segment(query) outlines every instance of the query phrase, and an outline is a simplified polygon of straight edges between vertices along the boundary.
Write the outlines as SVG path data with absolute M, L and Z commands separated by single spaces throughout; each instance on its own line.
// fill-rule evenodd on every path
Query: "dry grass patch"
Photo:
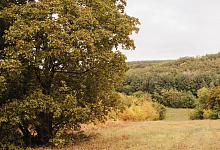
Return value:
M 168 122 L 162 121 L 140 122 L 136 122 L 124 124 L 110 128 L 100 128 L 92 132 L 98 134 L 98 136 L 87 141 L 78 143 L 68 149 L 78 149 L 89 150 L 93 149 L 98 150 L 114 150 L 121 149 L 119 150 L 128 149 L 132 150 L 153 149 L 174 150 L 178 149 L 209 150 L 220 150 L 220 120 L 204 120 L 202 121 L 176 121 Z
M 159 150 L 220 150 L 220 120 L 199 120 L 189 121 L 187 115 L 188 111 L 185 109 L 168 109 L 166 121 L 151 121 L 133 122 L 115 121 L 111 120 L 106 122 L 106 124 L 99 124 L 96 126 L 92 125 L 83 125 L 82 128 L 87 135 L 91 135 L 89 139 L 79 142 L 72 146 L 66 146 L 62 148 L 52 148 L 55 149 L 94 150 Z

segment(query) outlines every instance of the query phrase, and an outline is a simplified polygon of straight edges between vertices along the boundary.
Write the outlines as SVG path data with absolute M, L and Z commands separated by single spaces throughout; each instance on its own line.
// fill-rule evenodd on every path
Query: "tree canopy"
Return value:
M 0 90 L 0 138 L 1 144 L 10 143 L 21 144 L 23 141 L 25 144 L 38 143 L 45 143 L 55 136 L 56 132 L 63 127 L 73 126 L 78 127 L 80 123 L 84 123 L 92 121 L 96 119 L 104 120 L 106 115 L 111 108 L 116 106 L 117 102 L 117 95 L 114 90 L 124 78 L 125 72 L 128 68 L 125 62 L 126 57 L 116 49 L 120 46 L 127 50 L 135 48 L 134 42 L 129 36 L 133 31 L 138 32 L 137 24 L 140 24 L 137 18 L 132 17 L 124 13 L 124 9 L 126 5 L 126 0 L 61 0 L 19 1 L 14 1 L 2 3 L 0 9 L 0 21 L 7 21 L 4 27 L 1 25 L 0 68 L 0 77 L 1 81 Z
M 124 86 L 119 91 L 127 94 L 131 94 L 139 90 L 153 94 L 156 92 L 160 94 L 162 89 L 170 90 L 171 89 L 176 89 L 179 91 L 189 91 L 195 96 L 197 96 L 197 91 L 204 87 L 210 88 L 214 88 L 220 84 L 220 74 L 219 70 L 220 62 L 220 53 L 215 54 L 210 54 L 205 56 L 199 57 L 185 57 L 175 60 L 139 61 L 126 63 L 131 67 L 126 73 L 127 80 L 123 84 Z

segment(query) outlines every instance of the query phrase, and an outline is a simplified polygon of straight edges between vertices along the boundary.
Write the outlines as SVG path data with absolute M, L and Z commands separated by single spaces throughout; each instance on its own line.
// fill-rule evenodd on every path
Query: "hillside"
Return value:
M 152 94 L 156 92 L 160 93 L 163 88 L 167 90 L 171 89 L 176 89 L 179 91 L 188 91 L 192 92 L 195 97 L 198 90 L 203 87 L 212 88 L 216 87 L 216 86 L 220 85 L 220 52 L 216 54 L 207 54 L 206 56 L 198 57 L 185 57 L 175 60 L 168 60 L 146 61 L 142 61 L 126 62 L 130 67 L 126 74 L 126 79 L 124 83 L 122 88 L 117 91 L 123 92 L 129 95 L 135 92 L 139 91 L 148 92 Z
M 146 61 L 135 61 L 126 63 L 130 66 L 130 68 L 126 75 L 132 75 L 133 73 L 137 74 L 142 73 L 179 73 L 189 71 L 199 73 L 205 73 L 210 72 L 218 74 L 220 74 L 220 52 L 217 54 L 209 54 L 205 56 L 199 57 L 185 57 L 175 60 L 166 60 Z

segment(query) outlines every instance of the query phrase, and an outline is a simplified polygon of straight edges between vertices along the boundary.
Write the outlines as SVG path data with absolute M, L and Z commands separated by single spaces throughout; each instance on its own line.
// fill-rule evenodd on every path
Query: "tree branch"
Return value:
M 84 74 L 90 71 L 96 67 L 92 67 L 92 68 L 85 70 L 87 71 L 79 72 L 69 71 L 55 70 L 55 72 L 63 73 L 67 73 L 78 74 Z

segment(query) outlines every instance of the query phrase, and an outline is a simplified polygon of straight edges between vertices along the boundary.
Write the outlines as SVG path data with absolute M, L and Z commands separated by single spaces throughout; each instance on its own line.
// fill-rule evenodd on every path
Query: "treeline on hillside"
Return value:
M 197 94 L 198 90 L 204 87 L 206 88 L 213 89 L 220 85 L 220 53 L 216 54 L 213 54 L 200 57 L 187 57 L 181 58 L 177 60 L 157 61 L 145 61 L 127 62 L 130 68 L 126 74 L 126 79 L 121 89 L 117 90 L 128 95 L 133 95 L 135 92 L 140 91 L 150 93 L 154 99 L 158 102 L 166 106 L 180 108 L 191 108 L 195 107 L 194 100 L 199 97 Z M 166 95 L 170 95 L 175 98 L 168 103 L 168 100 L 166 101 L 160 97 L 166 97 Z
M 199 73 L 212 72 L 219 74 L 220 74 L 220 64 L 219 66 L 220 60 L 220 52 L 216 54 L 209 54 L 205 56 L 199 57 L 185 57 L 175 60 L 162 60 L 144 61 L 140 61 L 128 62 L 126 63 L 130 66 L 130 70 L 127 73 L 127 75 L 130 75 L 135 74 L 140 72 L 143 73 L 151 72 L 160 73 L 178 73 L 182 72 L 189 70 L 193 72 Z

